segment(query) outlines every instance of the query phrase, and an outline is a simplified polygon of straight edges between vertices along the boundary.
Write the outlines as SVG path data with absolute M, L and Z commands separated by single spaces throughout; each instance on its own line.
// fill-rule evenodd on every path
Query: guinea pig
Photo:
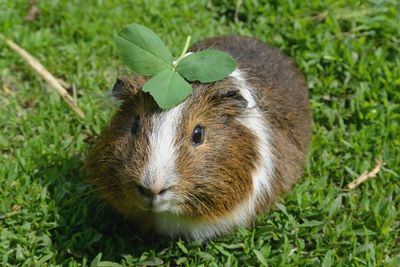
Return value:
M 237 68 L 225 79 L 211 83 L 192 83 L 193 93 L 183 102 L 169 110 L 161 110 L 150 95 L 140 89 L 149 77 L 134 75 L 120 77 L 113 86 L 112 95 L 119 100 L 120 105 L 109 124 L 100 135 L 89 153 L 85 166 L 91 181 L 99 191 L 103 199 L 118 212 L 127 217 L 132 226 L 141 231 L 149 231 L 163 235 L 188 239 L 206 240 L 229 232 L 240 226 L 251 226 L 256 216 L 269 208 L 282 193 L 288 191 L 297 180 L 302 176 L 310 137 L 311 115 L 309 108 L 308 91 L 304 77 L 292 60 L 275 49 L 254 38 L 237 36 L 225 36 L 208 39 L 194 45 L 189 51 L 213 49 L 227 52 L 237 61 Z

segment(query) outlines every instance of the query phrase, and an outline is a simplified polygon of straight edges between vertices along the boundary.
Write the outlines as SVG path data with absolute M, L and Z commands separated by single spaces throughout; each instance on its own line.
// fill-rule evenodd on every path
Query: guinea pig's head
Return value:
M 121 101 L 120 106 L 109 124 L 99 137 L 88 157 L 86 168 L 91 178 L 92 183 L 96 185 L 105 200 L 121 213 L 133 218 L 147 226 L 153 226 L 156 230 L 172 235 L 189 235 L 187 231 L 196 230 L 196 225 L 211 225 L 218 222 L 222 222 L 218 229 L 224 226 L 223 218 L 235 216 L 236 220 L 246 220 L 244 214 L 237 213 L 242 205 L 249 205 L 247 201 L 254 195 L 253 175 L 258 163 L 260 155 L 257 148 L 257 135 L 245 125 L 249 107 L 248 97 L 243 94 L 234 78 L 230 77 L 216 83 L 204 84 L 193 84 L 193 94 L 182 103 L 168 111 L 160 109 L 150 95 L 141 90 L 145 79 L 135 76 L 127 76 L 118 79 L 113 88 L 113 95 Z

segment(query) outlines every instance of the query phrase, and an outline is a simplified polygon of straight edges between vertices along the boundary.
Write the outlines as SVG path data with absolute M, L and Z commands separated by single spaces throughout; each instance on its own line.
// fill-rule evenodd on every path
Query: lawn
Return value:
M 145 1 L 38 1 L 39 17 L 31 21 L 24 20 L 30 8 L 29 1 L 0 0 L 0 32 L 26 49 L 39 60 L 57 77 L 76 89 L 78 103 L 86 115 L 84 120 L 78 118 L 52 89 L 32 71 L 24 61 L 0 40 L 0 266 L 131 266 L 135 265 L 236 266 L 400 266 L 400 14 L 400 1 L 238 1 Z M 293 190 L 281 198 L 274 209 L 259 217 L 253 228 L 243 229 L 205 244 L 164 239 L 151 242 L 138 239 L 129 225 L 98 200 L 96 192 L 86 182 L 82 168 L 90 143 L 107 123 L 115 107 L 109 104 L 106 92 L 124 68 L 117 54 L 114 37 L 119 29 L 130 22 L 138 22 L 155 30 L 176 56 L 182 50 L 187 36 L 191 35 L 194 42 L 210 36 L 225 34 L 253 35 L 278 48 L 293 58 L 307 77 L 314 120 L 312 141 L 305 175 Z M 344 187 L 365 171 L 372 170 L 380 158 L 385 163 L 376 177 L 349 191 Z

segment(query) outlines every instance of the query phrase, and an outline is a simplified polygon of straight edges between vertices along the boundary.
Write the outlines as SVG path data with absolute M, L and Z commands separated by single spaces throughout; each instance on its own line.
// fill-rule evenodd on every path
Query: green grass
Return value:
M 398 1 L 257 1 L 243 1 L 235 21 L 235 2 L 228 1 L 178 1 L 168 3 L 161 1 L 39 1 L 40 18 L 32 22 L 23 21 L 29 7 L 28 1 L 0 0 L 0 32 L 14 40 L 35 56 L 54 74 L 77 88 L 79 104 L 86 114 L 85 120 L 79 120 L 51 89 L 29 69 L 23 61 L 0 41 L 0 266 L 90 266 L 111 266 L 150 265 L 217 266 L 400 266 L 400 45 L 400 5 Z M 164 240 L 147 243 L 136 238 L 132 229 L 104 205 L 84 182 L 85 176 L 81 169 L 88 146 L 87 142 L 105 126 L 112 112 L 104 93 L 123 69 L 118 57 L 113 37 L 122 26 L 136 21 L 155 30 L 175 54 L 179 54 L 188 34 L 195 41 L 211 36 L 231 33 L 255 36 L 280 49 L 294 59 L 306 75 L 311 93 L 310 99 L 314 118 L 313 138 L 306 173 L 295 189 L 280 200 L 277 208 L 260 217 L 253 228 L 239 230 L 232 234 L 204 244 Z M 380 157 L 386 163 L 377 177 L 348 192 L 342 189 L 365 170 L 371 170 Z

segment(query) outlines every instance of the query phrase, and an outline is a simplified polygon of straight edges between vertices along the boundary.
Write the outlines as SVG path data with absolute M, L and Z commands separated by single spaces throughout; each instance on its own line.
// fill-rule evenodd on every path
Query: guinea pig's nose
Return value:
M 146 187 L 141 185 L 137 185 L 138 189 L 138 192 L 143 196 L 147 198 L 152 199 L 157 195 L 162 194 L 166 191 L 168 190 L 161 187 L 155 186 L 154 185 L 150 187 Z

